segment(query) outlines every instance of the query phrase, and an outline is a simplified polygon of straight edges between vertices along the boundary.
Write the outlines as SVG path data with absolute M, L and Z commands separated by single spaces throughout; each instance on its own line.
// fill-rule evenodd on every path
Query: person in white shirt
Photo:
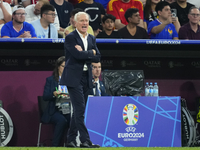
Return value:
M 58 15 L 55 13 L 55 9 L 54 6 L 49 4 L 46 4 L 41 7 L 41 19 L 36 20 L 32 22 L 31 23 L 35 29 L 35 31 L 38 39 L 39 38 L 58 38 L 58 33 L 56 28 L 52 23 L 54 22 L 55 18 Z
M 0 0 L 0 32 L 2 27 L 5 23 L 6 23 L 12 20 L 12 10 L 10 6 L 7 2 L 3 2 L 3 0 Z
M 45 4 L 50 4 L 48 0 L 37 0 L 39 1 L 35 4 L 28 5 L 25 9 L 25 10 L 27 14 L 25 20 L 26 22 L 31 23 L 33 21 L 37 20 L 41 18 L 40 14 L 41 12 L 41 7 Z M 59 29 L 60 31 L 60 26 L 59 22 L 58 17 L 57 15 L 55 18 L 54 24 L 58 31 Z M 55 8 L 55 13 L 57 14 L 56 10 Z

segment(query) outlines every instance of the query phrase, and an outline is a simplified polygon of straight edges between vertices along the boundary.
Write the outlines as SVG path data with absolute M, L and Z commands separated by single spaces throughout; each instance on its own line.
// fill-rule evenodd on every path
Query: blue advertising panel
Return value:
M 98 144 L 103 147 L 181 147 L 181 110 L 180 97 L 147 97 L 143 96 L 137 97 L 117 97 L 89 97 L 86 108 L 85 117 L 85 122 L 89 132 L 90 136 L 93 143 Z

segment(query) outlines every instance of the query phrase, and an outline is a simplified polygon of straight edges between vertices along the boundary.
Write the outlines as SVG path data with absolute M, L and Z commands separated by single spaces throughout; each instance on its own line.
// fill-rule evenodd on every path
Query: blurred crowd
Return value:
M 97 38 L 128 39 L 171 39 L 176 40 L 180 39 L 191 40 L 200 40 L 200 2 L 197 0 L 0 0 L 0 34 L 1 38 L 66 38 L 64 37 L 76 29 L 76 20 L 74 20 L 74 15 L 82 10 L 90 15 L 88 33 L 91 34 Z

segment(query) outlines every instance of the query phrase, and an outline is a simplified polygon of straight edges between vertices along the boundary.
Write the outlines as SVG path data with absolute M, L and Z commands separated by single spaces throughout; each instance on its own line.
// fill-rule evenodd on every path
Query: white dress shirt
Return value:
M 88 45 L 87 36 L 88 38 L 88 32 L 87 34 L 84 38 L 83 36 L 76 28 L 76 30 L 78 33 L 83 43 L 85 51 L 87 51 Z M 87 71 L 88 69 L 87 65 L 85 63 L 84 66 L 83 71 Z

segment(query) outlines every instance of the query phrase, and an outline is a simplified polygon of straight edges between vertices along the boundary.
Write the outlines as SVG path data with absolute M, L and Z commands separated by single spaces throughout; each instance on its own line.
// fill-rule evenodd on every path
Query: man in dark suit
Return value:
M 99 96 L 109 96 L 106 92 L 103 82 L 99 80 L 99 78 L 101 74 L 101 63 L 99 62 L 97 63 L 92 63 L 92 72 L 94 81 L 93 82 L 94 86 L 93 84 L 93 89 L 91 89 L 90 94 L 90 95 Z
M 84 147 L 89 148 L 99 147 L 99 145 L 94 145 L 90 140 L 89 134 L 84 122 L 84 118 L 85 108 L 87 101 L 88 95 L 90 90 L 93 86 L 92 81 L 92 71 L 91 62 L 100 62 L 100 53 L 96 45 L 95 37 L 87 33 L 88 28 L 89 24 L 89 17 L 87 13 L 83 12 L 78 12 L 74 17 L 76 24 L 76 30 L 72 32 L 66 36 L 64 45 L 66 61 L 64 70 L 61 78 L 60 85 L 66 85 L 68 89 L 72 104 L 73 108 L 73 113 L 71 121 L 70 128 L 68 135 L 68 140 L 67 147 L 76 147 L 76 139 L 78 130 L 80 134 L 80 140 L 81 142 L 80 147 Z

